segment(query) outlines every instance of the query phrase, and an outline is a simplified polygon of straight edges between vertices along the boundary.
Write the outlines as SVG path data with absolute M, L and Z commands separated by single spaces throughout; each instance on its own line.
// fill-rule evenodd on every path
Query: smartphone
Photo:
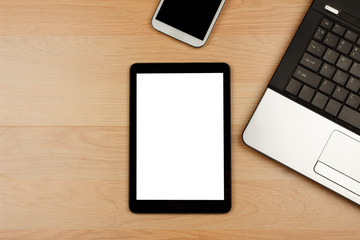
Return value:
M 152 24 L 155 29 L 183 42 L 184 42 L 194 47 L 202 47 L 206 42 L 225 2 L 225 0 L 161 0 L 156 10 L 152 20 Z

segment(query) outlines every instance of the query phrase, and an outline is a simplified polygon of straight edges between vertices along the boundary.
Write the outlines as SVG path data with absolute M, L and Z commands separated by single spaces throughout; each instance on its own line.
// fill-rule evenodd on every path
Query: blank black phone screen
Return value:
M 156 18 L 157 20 L 169 25 L 190 35 L 201 40 L 205 38 L 207 32 L 218 9 L 222 0 L 165 0 Z

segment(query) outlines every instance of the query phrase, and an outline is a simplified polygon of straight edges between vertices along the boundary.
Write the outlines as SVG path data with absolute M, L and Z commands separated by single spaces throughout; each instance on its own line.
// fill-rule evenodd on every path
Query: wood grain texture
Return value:
M 81 239 L 218 239 L 283 240 L 287 239 L 360 240 L 360 207 L 351 202 L 244 146 L 241 140 L 241 134 L 274 71 L 308 8 L 312 0 L 228 0 L 207 44 L 199 49 L 192 48 L 158 32 L 151 27 L 150 21 L 158 3 L 154 0 L 11 0 L 0 0 L 0 239 Z M 129 67 L 136 62 L 227 62 L 231 66 L 232 88 L 232 165 L 233 209 L 228 215 L 134 215 L 128 209 L 128 141 Z

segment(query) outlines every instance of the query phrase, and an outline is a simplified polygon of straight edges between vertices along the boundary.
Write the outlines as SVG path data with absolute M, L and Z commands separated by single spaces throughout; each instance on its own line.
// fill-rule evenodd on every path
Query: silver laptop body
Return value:
M 346 87 L 351 87 L 351 77 L 358 79 L 353 70 L 357 62 L 351 55 L 356 49 L 357 43 L 353 42 L 347 56 L 340 47 L 340 56 L 332 63 L 324 59 L 327 52 L 332 49 L 326 41 L 329 33 L 336 36 L 335 24 L 346 28 L 344 35 L 339 35 L 340 42 L 333 47 L 336 52 L 342 39 L 352 43 L 347 39 L 351 34 L 350 30 L 357 33 L 360 41 L 360 19 L 359 25 L 355 25 L 348 16 L 360 12 L 360 3 L 351 0 L 339 1 L 331 1 L 331 6 L 327 1 L 319 0 L 313 2 L 290 46 L 243 133 L 243 141 L 247 145 L 347 198 L 360 205 L 360 141 L 359 128 L 360 120 L 355 113 L 360 111 L 347 105 L 352 101 L 352 91 Z M 324 72 L 327 67 L 342 67 L 340 60 L 343 55 L 352 61 L 347 71 L 340 70 L 348 75 L 347 82 L 342 85 L 337 82 L 335 77 L 337 70 L 331 76 Z M 315 100 L 318 91 L 326 81 L 334 82 L 336 89 L 328 95 L 320 91 L 319 95 L 325 95 L 326 99 L 323 104 L 318 104 Z M 343 103 L 337 99 L 336 90 L 338 86 L 348 90 L 346 99 Z M 317 48 L 311 49 L 313 42 L 325 47 L 324 53 L 317 55 Z M 309 82 L 310 71 L 320 76 L 317 83 Z M 340 104 L 335 114 L 331 109 L 330 101 Z M 305 85 L 307 89 L 314 88 L 311 97 L 303 93 Z M 316 35 L 319 28 L 325 31 L 323 38 Z M 353 115 L 346 115 L 348 109 L 352 109 Z M 292 78 L 294 83 L 292 86 L 294 90 L 288 85 Z M 326 20 L 334 25 L 327 27 Z M 316 56 L 319 60 L 312 61 Z

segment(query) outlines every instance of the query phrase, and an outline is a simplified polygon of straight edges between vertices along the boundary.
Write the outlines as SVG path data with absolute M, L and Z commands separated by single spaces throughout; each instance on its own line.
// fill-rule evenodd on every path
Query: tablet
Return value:
M 224 63 L 173 63 L 171 64 L 134 64 L 130 70 L 130 153 L 129 206 L 131 211 L 135 213 L 224 213 L 229 211 L 231 207 L 231 189 L 230 166 L 231 143 L 230 136 L 230 67 Z

